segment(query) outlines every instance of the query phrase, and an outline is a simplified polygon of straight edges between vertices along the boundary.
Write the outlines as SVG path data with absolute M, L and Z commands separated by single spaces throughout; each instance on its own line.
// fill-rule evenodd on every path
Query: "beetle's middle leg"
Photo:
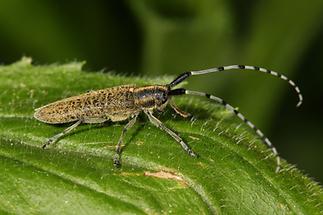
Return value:
M 138 115 L 135 115 L 124 127 L 122 130 L 122 132 L 118 142 L 116 146 L 116 153 L 114 157 L 113 158 L 113 162 L 116 167 L 120 167 L 121 163 L 120 158 L 121 158 L 122 146 L 124 136 L 128 129 L 129 130 L 135 123 Z
M 155 125 L 157 127 L 166 132 L 178 142 L 182 147 L 190 156 L 195 157 L 197 156 L 191 149 L 182 139 L 180 136 L 179 136 L 174 132 L 168 128 L 150 112 L 149 111 L 145 111 L 145 113 L 148 117 L 151 123 Z
M 55 143 L 62 137 L 69 133 L 73 130 L 84 121 L 81 119 L 79 120 L 69 127 L 67 128 L 63 131 L 48 139 L 47 142 L 41 147 L 44 149 L 49 145 L 53 143 Z

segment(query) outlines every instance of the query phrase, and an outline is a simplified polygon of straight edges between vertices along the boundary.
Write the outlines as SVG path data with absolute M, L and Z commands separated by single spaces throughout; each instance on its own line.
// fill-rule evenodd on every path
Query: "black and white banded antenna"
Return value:
M 222 105 L 227 109 L 231 111 L 239 118 L 251 128 L 252 128 L 264 143 L 269 147 L 276 158 L 276 174 L 280 171 L 281 166 L 281 162 L 280 158 L 276 149 L 267 137 L 263 133 L 260 129 L 259 129 L 250 121 L 236 109 L 231 105 L 226 102 L 222 99 L 213 95 L 207 93 L 195 91 L 187 90 L 183 88 L 171 90 L 169 92 L 169 96 L 185 95 L 184 94 L 188 95 L 192 95 L 205 97 L 214 101 Z M 263 68 L 254 66 L 238 65 L 232 65 L 228 66 L 224 66 L 203 70 L 186 72 L 182 74 L 172 81 L 169 85 L 170 89 L 177 85 L 183 81 L 187 78 L 194 75 L 200 75 L 228 70 L 234 69 L 238 69 L 253 70 L 258 71 L 272 75 L 286 81 L 294 88 L 298 95 L 299 101 L 296 106 L 298 107 L 302 104 L 303 98 L 298 86 L 291 80 L 286 77 L 286 76 L 276 72 Z
M 191 76 L 197 75 L 201 75 L 210 73 L 221 72 L 229 70 L 239 69 L 244 70 L 250 70 L 259 71 L 263 73 L 266 73 L 279 78 L 283 80 L 288 82 L 294 89 L 296 92 L 298 96 L 299 100 L 296 106 L 297 108 L 301 105 L 303 101 L 303 97 L 298 86 L 294 82 L 284 75 L 268 69 L 255 66 L 239 65 L 231 65 L 227 66 L 222 66 L 214 68 L 206 69 L 207 70 L 192 71 L 186 72 L 180 75 L 173 81 L 168 85 L 172 88 L 183 81 L 187 78 Z

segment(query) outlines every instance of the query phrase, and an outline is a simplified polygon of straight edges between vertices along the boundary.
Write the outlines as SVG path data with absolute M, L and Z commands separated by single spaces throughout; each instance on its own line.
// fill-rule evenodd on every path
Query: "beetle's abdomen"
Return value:
M 82 111 L 84 106 L 82 104 L 82 100 L 81 96 L 76 96 L 78 97 L 72 97 L 52 103 L 49 104 L 40 108 L 36 109 L 34 116 L 37 120 L 47 123 L 54 124 L 71 122 L 81 119 L 84 114 Z
M 118 121 L 124 120 L 137 113 L 140 111 L 134 104 L 133 91 L 134 87 L 130 86 L 118 86 L 120 87 L 115 87 L 91 92 L 68 98 L 51 103 L 36 110 L 34 117 L 38 120 L 47 123 L 55 124 L 71 122 L 82 119 L 86 122 L 90 122 L 93 119 L 101 119 L 97 121 L 103 121 L 107 120 Z

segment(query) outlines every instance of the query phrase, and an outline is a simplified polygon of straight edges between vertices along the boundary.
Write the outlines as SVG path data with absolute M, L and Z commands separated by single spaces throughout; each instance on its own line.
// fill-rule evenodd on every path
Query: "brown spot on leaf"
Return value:
M 187 184 L 185 180 L 180 176 L 179 176 L 172 172 L 161 171 L 155 172 L 150 172 L 146 171 L 145 173 L 144 171 L 144 176 L 153 177 L 164 179 L 168 179 L 177 181 L 181 183 L 183 185 L 187 186 Z

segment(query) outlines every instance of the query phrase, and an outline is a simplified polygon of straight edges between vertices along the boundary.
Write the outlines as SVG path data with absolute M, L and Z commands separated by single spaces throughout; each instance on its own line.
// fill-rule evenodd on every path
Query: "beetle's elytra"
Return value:
M 83 123 L 100 123 L 108 120 L 115 121 L 122 121 L 139 114 L 142 110 L 154 108 L 162 109 L 167 101 L 166 95 L 167 87 L 163 86 L 136 87 L 134 86 L 127 85 L 123 86 L 119 86 L 90 92 L 76 96 L 70 97 L 47 105 L 38 109 L 35 114 L 35 118 L 43 122 L 52 124 L 72 122 L 81 119 Z
M 163 85 L 154 85 L 141 87 L 130 85 L 119 86 L 90 92 L 57 101 L 36 109 L 33 117 L 42 122 L 52 124 L 57 124 L 75 122 L 71 126 L 67 128 L 62 132 L 48 139 L 43 148 L 57 141 L 70 132 L 82 123 L 101 123 L 110 120 L 114 122 L 130 119 L 123 129 L 119 140 L 116 146 L 116 154 L 113 159 L 115 166 L 120 166 L 120 159 L 123 137 L 127 130 L 133 126 L 136 121 L 137 116 L 142 112 L 146 114 L 151 123 L 167 133 L 176 140 L 189 155 L 195 157 L 196 155 L 187 144 L 183 141 L 181 137 L 167 127 L 153 115 L 154 111 L 163 111 L 168 104 L 175 110 L 175 112 L 183 117 L 188 117 L 189 114 L 177 108 L 171 101 L 172 96 L 189 95 L 193 95 L 206 97 L 220 104 L 237 115 L 243 121 L 257 133 L 257 134 L 272 151 L 276 158 L 277 165 L 276 172 L 279 172 L 280 166 L 280 159 L 275 148 L 266 136 L 239 112 L 230 105 L 220 98 L 206 93 L 196 91 L 192 91 L 182 88 L 172 89 L 178 84 L 187 78 L 193 75 L 199 75 L 233 69 L 255 70 L 275 76 L 286 81 L 294 88 L 298 95 L 299 99 L 297 106 L 301 105 L 303 98 L 298 87 L 294 82 L 283 75 L 267 69 L 254 66 L 236 65 L 225 66 L 197 71 L 186 72 L 180 75 L 169 84 Z

